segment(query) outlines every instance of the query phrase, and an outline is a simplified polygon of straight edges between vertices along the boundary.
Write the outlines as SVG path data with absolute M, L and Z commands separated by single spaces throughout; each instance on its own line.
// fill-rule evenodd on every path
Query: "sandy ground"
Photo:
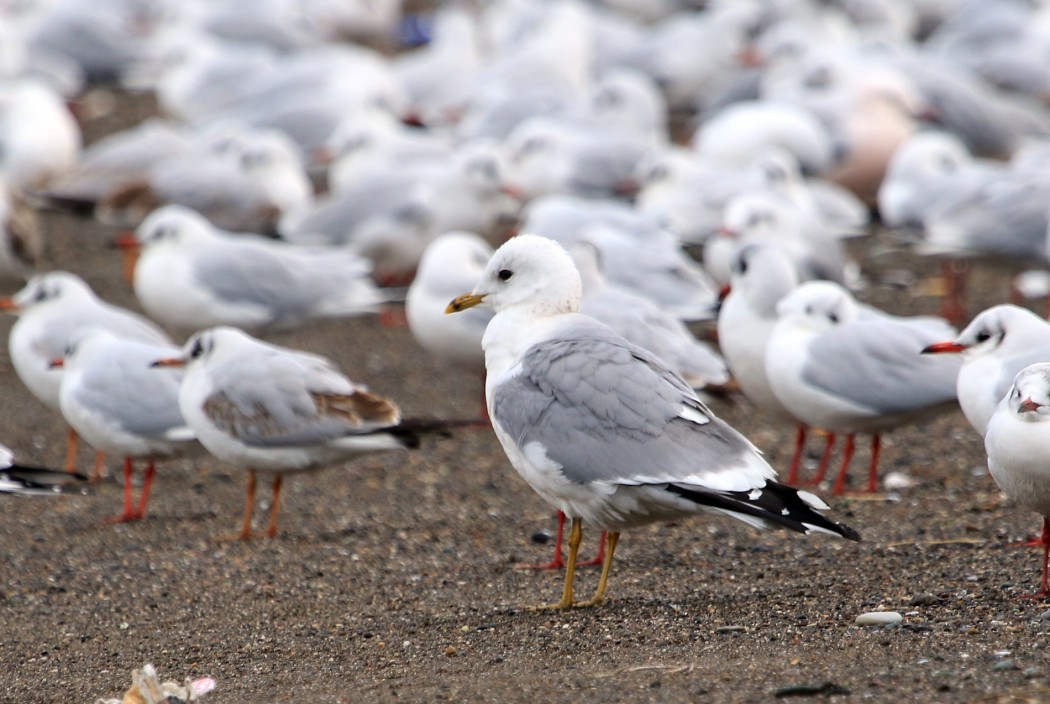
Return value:
M 419 451 L 369 459 L 285 482 L 281 537 L 244 543 L 214 541 L 238 527 L 246 476 L 214 461 L 172 463 L 159 471 L 148 520 L 121 526 L 103 522 L 121 508 L 116 459 L 110 461 L 110 478 L 79 495 L 50 498 L 2 497 L 3 528 L 0 532 L 0 702 L 89 702 L 125 691 L 133 668 L 152 661 L 166 678 L 209 675 L 219 682 L 210 702 L 517 701 L 768 701 L 778 696 L 808 696 L 839 701 L 1050 701 L 1050 605 L 1015 597 L 1038 588 L 1038 552 L 1004 547 L 1037 527 L 1037 517 L 1004 502 L 985 470 L 982 443 L 957 411 L 933 423 L 896 432 L 884 443 L 884 469 L 913 476 L 918 485 L 891 495 L 832 499 L 833 515 L 863 532 L 863 543 L 752 531 L 729 519 L 703 518 L 654 526 L 624 534 L 604 608 L 533 614 L 522 607 L 557 599 L 562 573 L 514 570 L 515 563 L 547 560 L 554 513 L 513 472 L 489 429 L 426 442 Z M 453 418 L 477 414 L 481 381 L 430 360 L 405 329 L 380 328 L 374 318 L 320 323 L 271 340 L 331 356 L 354 378 L 399 401 L 407 415 Z M 51 246 L 49 266 L 81 273 L 108 301 L 136 307 L 108 241 L 115 232 L 94 222 L 59 213 L 42 218 Z M 852 245 L 872 283 L 861 297 L 901 313 L 935 312 L 937 301 L 921 292 L 938 265 L 918 260 L 881 235 Z M 4 353 L 0 353 L 0 437 L 26 462 L 60 465 L 64 450 L 64 426 L 23 390 Z M 712 407 L 764 449 L 775 466 L 785 467 L 794 433 L 738 398 Z M 1005 299 L 1007 271 L 983 266 L 975 272 L 973 310 Z M 875 609 L 905 613 L 901 627 L 854 627 L 856 615 Z M 589 568 L 580 575 L 580 594 L 593 590 L 598 572 Z M 856 457 L 854 481 L 861 482 L 867 454 Z M 913 282 L 905 288 L 878 283 L 903 277 Z M 120 120 L 149 108 L 140 100 Z M 593 551 L 596 535 L 586 535 L 585 551 Z

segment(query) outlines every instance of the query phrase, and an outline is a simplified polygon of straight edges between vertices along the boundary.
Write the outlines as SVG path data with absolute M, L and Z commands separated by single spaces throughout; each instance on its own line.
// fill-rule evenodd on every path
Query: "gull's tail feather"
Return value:
M 860 540 L 860 534 L 849 526 L 831 521 L 815 509 L 827 507 L 813 495 L 776 482 L 768 481 L 765 486 L 748 491 L 730 492 L 720 492 L 691 485 L 669 484 L 667 490 L 704 507 L 726 513 L 750 524 L 768 527 L 777 526 L 804 533 L 817 532 L 832 534 L 851 540 Z

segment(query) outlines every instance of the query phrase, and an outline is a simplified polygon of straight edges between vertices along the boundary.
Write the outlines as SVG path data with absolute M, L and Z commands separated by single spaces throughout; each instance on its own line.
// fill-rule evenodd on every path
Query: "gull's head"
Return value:
M 941 342 L 930 345 L 923 350 L 923 354 L 954 353 L 962 353 L 968 357 L 975 357 L 993 354 L 1001 350 L 1021 351 L 1031 346 L 1030 332 L 1034 332 L 1047 327 L 1047 323 L 1036 315 L 1026 309 L 1010 304 L 1002 304 L 987 309 L 974 318 L 960 334 L 956 340 Z
M 213 229 L 210 223 L 204 216 L 189 208 L 179 205 L 166 205 L 154 211 L 141 223 L 136 231 L 136 238 L 141 246 L 150 247 L 161 245 L 173 246 L 200 241 L 208 237 Z
M 1026 422 L 1041 422 L 1050 420 L 1050 363 L 1037 363 L 1027 367 L 1016 375 L 1013 385 L 1004 400 L 1006 408 L 1020 419 Z
M 89 285 L 76 275 L 62 271 L 54 271 L 33 276 L 22 289 L 12 296 L 0 300 L 0 309 L 18 313 L 46 304 L 66 301 L 96 298 Z
M 730 295 L 743 295 L 754 311 L 766 317 L 776 318 L 775 304 L 799 286 L 799 278 L 795 264 L 785 250 L 775 243 L 749 242 L 738 246 L 733 255 L 730 267 Z
M 526 309 L 538 315 L 549 315 L 578 312 L 582 293 L 582 286 L 580 276 L 570 256 L 562 246 L 553 240 L 534 235 L 523 234 L 509 240 L 497 250 L 487 264 L 481 279 L 472 292 L 460 296 L 449 303 L 445 313 L 452 313 L 483 304 L 499 312 L 513 308 Z
M 249 335 L 236 328 L 225 326 L 217 327 L 197 332 L 187 340 L 178 356 L 157 360 L 150 366 L 157 367 L 193 367 L 206 364 L 210 361 L 220 357 L 235 354 L 239 343 L 254 340 Z
M 838 325 L 856 320 L 859 314 L 857 303 L 846 289 L 836 283 L 825 281 L 811 281 L 803 284 L 779 301 L 776 307 L 779 322 L 787 321 L 803 329 L 816 333 L 822 332 Z

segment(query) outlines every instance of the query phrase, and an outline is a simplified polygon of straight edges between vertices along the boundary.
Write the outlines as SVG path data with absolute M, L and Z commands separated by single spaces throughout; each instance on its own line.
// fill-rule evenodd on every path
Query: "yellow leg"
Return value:
M 607 583 L 616 546 L 618 542 L 619 532 L 609 531 L 606 534 L 606 552 L 601 574 L 599 584 L 594 596 L 591 600 L 577 604 L 578 607 L 598 606 L 603 605 Z
M 569 552 L 562 598 L 558 603 L 531 607 L 530 610 L 548 610 L 557 609 L 562 610 L 572 608 L 573 604 L 573 586 L 578 552 L 582 538 L 582 520 L 578 518 L 573 518 L 568 540 Z

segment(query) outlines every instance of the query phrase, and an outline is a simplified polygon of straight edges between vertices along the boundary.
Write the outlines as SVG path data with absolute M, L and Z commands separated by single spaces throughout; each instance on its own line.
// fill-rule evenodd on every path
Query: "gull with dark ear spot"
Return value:
M 171 340 L 159 327 L 144 317 L 101 300 L 81 278 L 68 272 L 56 271 L 35 275 L 17 294 L 0 299 L 0 310 L 18 314 L 18 321 L 12 326 L 8 341 L 9 354 L 18 377 L 35 397 L 55 412 L 59 412 L 59 392 L 63 370 L 51 367 L 51 362 L 64 354 L 74 334 L 91 327 L 101 327 L 121 337 L 156 344 L 171 344 Z M 71 471 L 75 468 L 76 452 L 76 433 L 70 429 L 66 466 Z
M 990 419 L 1012 383 L 1015 375 L 1028 365 L 1050 360 L 1050 323 L 1028 310 L 1011 304 L 1002 304 L 990 308 L 977 315 L 956 338 L 937 342 L 923 349 L 923 354 L 960 354 L 962 362 L 956 385 L 958 400 L 964 415 L 976 431 L 983 437 Z
M 803 424 L 847 436 L 842 463 L 831 493 L 844 494 L 848 469 L 853 456 L 856 433 L 871 433 L 873 439 L 867 491 L 877 490 L 881 432 L 938 415 L 955 408 L 955 383 L 960 361 L 951 358 L 922 356 L 920 352 L 928 345 L 955 332 L 943 319 L 932 317 L 898 318 L 859 304 L 846 289 L 834 283 L 822 281 L 803 284 L 777 303 L 778 320 L 767 343 L 765 363 L 768 381 L 779 402 Z M 830 454 L 827 450 L 814 482 L 822 481 Z
M 800 532 L 821 532 L 858 540 L 855 530 L 824 517 L 818 510 L 828 508 L 817 496 L 775 482 L 775 472 L 747 439 L 715 416 L 688 384 L 653 354 L 634 346 L 597 321 L 579 313 L 582 286 L 578 272 L 567 252 L 554 241 L 533 235 L 519 235 L 496 251 L 475 289 L 451 301 L 449 313 L 484 304 L 496 310 L 483 339 L 487 368 L 486 396 L 494 430 L 514 468 L 540 496 L 572 519 L 566 577 L 561 600 L 544 608 L 602 605 L 619 535 L 625 529 L 705 512 L 731 516 L 759 528 L 781 527 Z M 584 523 L 607 532 L 605 559 L 598 588 L 592 600 L 577 603 L 573 594 L 576 562 Z
M 1043 598 L 1050 596 L 1050 495 L 1050 363 L 1038 363 L 1026 367 L 1016 375 L 1012 386 L 998 405 L 988 424 L 985 440 L 989 471 L 999 488 L 1011 499 L 1026 508 L 1042 515 L 1042 532 L 1036 543 L 1043 548 L 1041 589 L 1030 597 Z
M 403 421 L 397 405 L 349 379 L 324 357 L 265 343 L 233 327 L 217 327 L 197 333 L 188 340 L 179 356 L 155 360 L 153 367 L 186 366 L 186 373 L 179 392 L 179 407 L 190 429 L 205 448 L 219 459 L 248 472 L 247 500 L 242 529 L 234 538 L 245 540 L 252 537 L 251 522 L 254 504 L 257 472 L 272 476 L 272 499 L 267 537 L 276 537 L 282 481 L 285 474 L 317 470 L 365 455 L 415 447 L 422 432 L 443 433 L 461 423 L 454 421 Z

